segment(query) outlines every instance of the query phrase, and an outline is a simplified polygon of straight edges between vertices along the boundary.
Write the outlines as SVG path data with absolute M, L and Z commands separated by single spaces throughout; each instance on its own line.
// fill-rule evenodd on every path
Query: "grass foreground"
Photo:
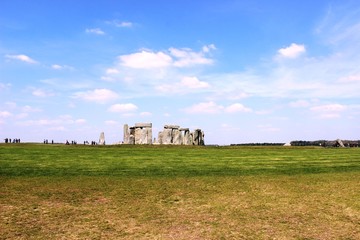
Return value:
M 19 144 L 0 144 L 0 239 L 360 239 L 360 148 L 257 147 L 200 147 L 178 146 L 82 146 Z

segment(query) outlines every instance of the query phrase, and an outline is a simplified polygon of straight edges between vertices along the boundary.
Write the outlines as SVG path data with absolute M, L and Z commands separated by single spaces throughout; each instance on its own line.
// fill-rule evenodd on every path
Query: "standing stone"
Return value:
M 163 133 L 161 130 L 158 134 L 158 142 L 159 144 L 163 144 Z
M 199 142 L 200 138 L 199 140 L 200 135 L 199 137 L 199 133 L 198 129 L 195 129 L 193 133 L 193 145 L 199 145 Z
M 105 145 L 105 139 L 104 132 L 101 132 L 99 139 L 99 145 Z
M 183 144 L 186 145 L 191 145 L 190 134 L 190 133 L 188 128 L 182 128 L 183 132 L 184 132 L 183 137 Z
M 142 128 L 138 127 L 135 127 L 135 144 L 142 144 Z
M 191 131 L 189 134 L 189 145 L 194 145 L 194 135 Z
M 147 144 L 152 144 L 153 140 L 152 133 L 152 127 L 150 128 L 146 128 L 147 132 L 146 135 L 147 133 Z M 155 143 L 155 140 L 154 141 Z
M 204 146 L 205 145 L 204 136 L 204 131 L 201 131 L 201 136 L 200 145 Z
M 148 129 L 146 128 L 142 128 L 141 131 L 141 144 L 148 144 Z
M 125 144 L 129 144 L 129 138 L 130 134 L 128 124 L 124 124 L 123 133 L 123 143 Z
M 173 130 L 172 128 L 172 143 L 176 145 L 181 145 L 181 131 L 178 129 L 174 128 Z
M 131 134 L 130 133 L 129 140 L 129 144 L 134 145 L 135 143 L 135 136 Z
M 171 144 L 172 142 L 172 130 L 171 128 L 169 129 L 167 128 L 163 130 L 162 135 L 162 144 Z

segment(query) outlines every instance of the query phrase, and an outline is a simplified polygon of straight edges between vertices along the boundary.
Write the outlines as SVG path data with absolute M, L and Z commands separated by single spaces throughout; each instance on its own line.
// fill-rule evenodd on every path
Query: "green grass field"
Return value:
M 254 147 L 201 147 L 179 146 L 92 146 L 74 145 L 0 144 L 0 239 L 360 239 L 360 148 Z

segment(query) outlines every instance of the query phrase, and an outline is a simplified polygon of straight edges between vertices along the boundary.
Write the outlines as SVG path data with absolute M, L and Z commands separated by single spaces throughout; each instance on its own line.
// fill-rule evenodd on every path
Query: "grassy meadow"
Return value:
M 208 147 L 186 146 L 131 146 L 127 145 L 107 146 L 21 144 L 0 144 L 0 239 L 355 239 L 360 239 L 360 148 L 273 147 Z

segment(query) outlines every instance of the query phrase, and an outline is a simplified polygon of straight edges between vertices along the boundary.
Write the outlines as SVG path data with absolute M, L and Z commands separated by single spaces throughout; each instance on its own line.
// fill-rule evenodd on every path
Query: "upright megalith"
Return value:
M 172 142 L 172 130 L 171 128 L 167 128 L 165 126 L 163 131 L 159 133 L 158 137 L 160 142 L 163 144 L 171 144 Z M 162 139 L 159 138 L 161 137 Z
M 104 132 L 101 132 L 99 139 L 99 145 L 105 145 L 105 137 Z
M 123 133 L 124 138 L 123 140 L 124 144 L 152 144 L 152 123 L 136 123 L 134 127 L 130 127 L 129 129 L 127 124 L 124 125 L 124 135 Z
M 130 136 L 129 128 L 128 124 L 124 124 L 123 131 L 123 143 L 128 144 L 129 144 L 129 140 Z
M 180 130 L 182 134 L 182 144 L 185 145 L 192 145 L 192 142 L 190 133 L 189 128 L 180 128 Z

